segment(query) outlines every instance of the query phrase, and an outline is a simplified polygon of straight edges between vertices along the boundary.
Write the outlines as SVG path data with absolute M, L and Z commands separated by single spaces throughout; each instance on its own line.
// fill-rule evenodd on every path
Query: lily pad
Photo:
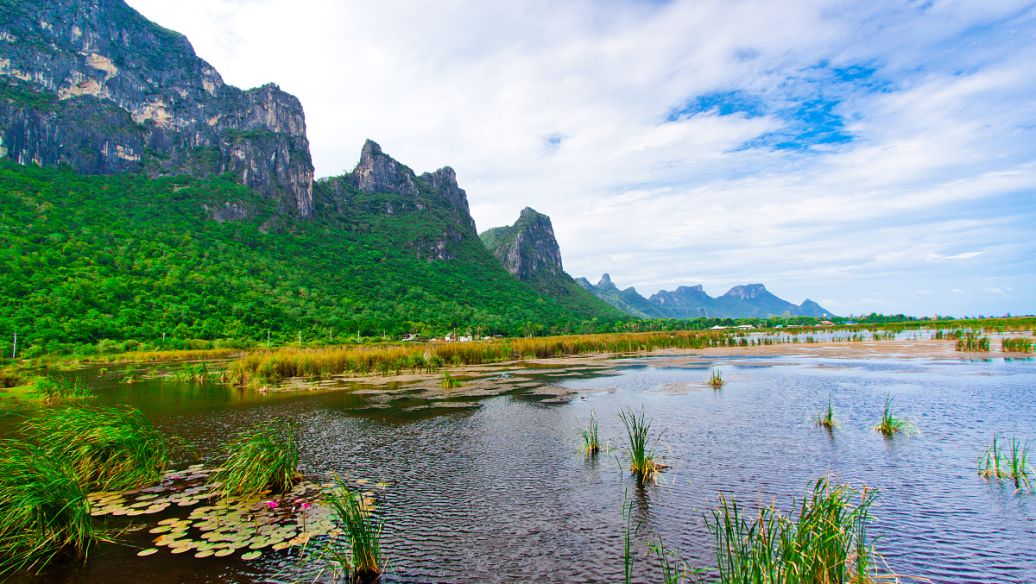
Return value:
M 259 558 L 262 554 L 261 552 L 256 550 L 257 551 L 252 551 L 242 554 L 241 559 L 247 561 L 253 560 Z
M 147 548 L 138 552 L 136 555 L 140 557 L 144 557 L 152 555 L 158 552 L 160 550 L 157 548 Z

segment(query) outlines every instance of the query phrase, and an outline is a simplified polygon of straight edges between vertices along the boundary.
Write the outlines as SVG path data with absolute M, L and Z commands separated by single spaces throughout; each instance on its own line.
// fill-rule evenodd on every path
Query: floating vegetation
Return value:
M 60 378 L 40 377 L 33 382 L 31 393 L 48 404 L 54 404 L 62 402 L 97 398 L 95 392 L 77 378 L 73 380 Z
M 583 445 L 581 451 L 586 457 L 591 458 L 596 456 L 599 452 L 601 447 L 599 437 L 599 425 L 594 412 L 592 410 L 588 426 L 580 429 L 580 433 Z
M 760 509 L 756 518 L 749 522 L 733 498 L 728 499 L 721 493 L 719 508 L 706 517 L 706 526 L 715 539 L 716 568 L 722 584 L 762 582 L 869 583 L 895 577 L 878 573 L 878 556 L 867 541 L 866 530 L 871 518 L 869 511 L 877 492 L 866 488 L 860 492 L 845 485 L 831 486 L 826 478 L 815 483 L 811 497 L 803 497 L 797 516 L 789 517 L 783 515 L 772 505 Z
M 968 352 L 988 352 L 990 349 L 990 339 L 986 336 L 981 336 L 978 334 L 969 332 L 958 334 L 955 347 L 957 351 Z
M 374 582 L 379 578 L 384 568 L 384 561 L 381 548 L 381 537 L 383 522 L 375 518 L 371 507 L 362 495 L 353 491 L 345 481 L 336 477 L 334 485 L 327 494 L 325 500 L 330 507 L 335 518 L 340 522 L 348 539 L 348 554 L 333 541 L 329 547 L 330 557 L 337 571 L 350 575 L 353 582 Z
M 1002 340 L 1001 345 L 1002 352 L 1008 352 L 1031 353 L 1036 349 L 1036 343 L 1033 339 L 1025 338 L 1007 338 Z
M 191 364 L 187 364 L 169 375 L 170 379 L 174 381 L 188 383 L 203 383 L 216 376 L 209 369 L 207 363 L 195 363 Z
M 12 440 L 2 440 L 0 444 L 0 574 L 21 570 L 41 570 L 59 554 L 84 558 L 97 538 L 91 522 L 90 507 L 86 492 L 74 476 L 63 467 L 63 462 L 33 445 Z
M 168 465 L 169 458 L 166 440 L 139 410 L 132 408 L 94 407 L 64 407 L 47 410 L 23 424 L 23 428 L 48 456 L 61 461 L 86 487 L 104 490 L 118 490 L 156 483 Z
M 908 420 L 894 416 L 891 411 L 892 396 L 886 394 L 883 412 L 880 422 L 872 428 L 891 438 L 897 433 L 908 433 L 913 430 L 913 426 Z
M 630 469 L 641 482 L 648 480 L 654 481 L 665 466 L 656 460 L 653 445 L 649 444 L 651 422 L 647 420 L 642 410 L 639 416 L 630 407 L 618 414 L 626 429 L 629 445 Z M 655 439 L 656 444 L 660 436 Z
M 724 382 L 721 370 L 717 368 L 712 370 L 709 378 L 707 383 L 715 389 L 721 388 L 724 384 Z
M 1028 445 L 1013 436 L 1010 441 L 1010 445 L 1006 453 L 1001 449 L 998 435 L 994 434 L 992 444 L 979 461 L 979 475 L 987 479 L 999 480 L 1004 479 L 1013 481 L 1016 491 L 1032 491 L 1030 476 L 1034 471 L 1028 463 Z
M 298 471 L 299 455 L 299 439 L 297 426 L 285 420 L 281 419 L 260 424 L 239 432 L 225 447 L 226 461 L 210 478 L 219 485 L 218 491 L 223 497 L 255 495 L 267 490 L 276 493 L 287 493 L 300 478 Z
M 814 418 L 815 424 L 828 430 L 832 430 L 838 426 L 837 421 L 835 420 L 831 397 L 829 399 L 826 408 L 822 409 Z
M 440 386 L 445 389 L 448 389 L 460 387 L 463 383 L 458 379 L 453 377 L 448 370 L 443 370 L 443 376 L 440 382 Z

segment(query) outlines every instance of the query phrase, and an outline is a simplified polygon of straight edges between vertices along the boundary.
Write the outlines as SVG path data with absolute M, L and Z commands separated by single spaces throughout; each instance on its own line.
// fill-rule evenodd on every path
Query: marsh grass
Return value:
M 870 508 L 876 497 L 876 491 L 865 488 L 860 492 L 845 485 L 832 486 L 826 478 L 816 481 L 811 495 L 804 497 L 795 516 L 784 516 L 772 505 L 760 509 L 754 519 L 747 518 L 734 499 L 720 495 L 718 509 L 705 518 L 706 525 L 715 542 L 716 566 L 722 584 L 739 584 L 747 582 L 773 582 L 850 583 L 858 584 L 881 581 L 891 576 L 878 573 L 879 558 L 867 540 L 867 527 L 871 519 Z
M 892 397 L 886 394 L 884 405 L 883 414 L 878 424 L 872 428 L 878 431 L 887 437 L 891 437 L 898 433 L 902 433 L 906 434 L 911 433 L 914 429 L 913 425 L 906 419 L 895 416 L 891 411 Z
M 217 492 L 223 497 L 256 495 L 267 490 L 278 494 L 288 492 L 301 477 L 298 471 L 299 455 L 298 427 L 286 420 L 279 419 L 250 427 L 237 433 L 224 448 L 226 459 L 222 466 L 210 476 L 210 482 L 219 483 Z
M 632 582 L 635 559 L 635 538 L 640 529 L 640 522 L 634 523 L 633 515 L 634 505 L 634 501 L 628 498 L 628 491 L 624 495 L 622 511 L 624 530 L 624 547 L 623 551 L 624 567 L 624 583 L 629 584 Z
M 64 461 L 57 459 L 34 445 L 12 440 L 1 440 L 0 445 L 0 576 L 15 571 L 39 571 L 61 554 L 85 559 L 90 548 L 98 538 L 93 528 L 87 492 L 72 473 L 64 467 Z
M 1033 353 L 1036 348 L 1036 343 L 1034 343 L 1033 339 L 1023 338 L 1008 338 L 1001 341 L 1001 350 L 1005 352 Z
M 440 381 L 440 386 L 444 389 L 448 389 L 460 387 L 462 386 L 462 381 L 452 376 L 448 370 L 444 370 L 442 379 Z
M 657 480 L 657 475 L 666 467 L 655 458 L 654 445 L 650 440 L 651 421 L 647 420 L 642 410 L 639 416 L 630 408 L 619 412 L 619 416 L 626 430 L 628 442 L 630 461 L 630 469 L 640 482 Z M 655 445 L 661 436 L 655 438 Z
M 169 454 L 166 440 L 139 410 L 131 408 L 69 406 L 46 410 L 22 424 L 26 435 L 32 438 L 49 457 L 59 461 L 86 487 L 98 490 L 123 490 L 157 482 L 169 464 Z
M 830 431 L 836 428 L 838 424 L 835 418 L 831 397 L 829 397 L 826 408 L 822 409 L 815 415 L 814 420 L 817 425 Z
M 707 382 L 709 385 L 715 389 L 721 388 L 725 383 L 722 375 L 722 371 L 718 368 L 712 370 L 709 378 Z
M 366 503 L 362 494 L 352 491 L 346 482 L 336 476 L 334 487 L 327 493 L 325 500 L 340 523 L 349 541 L 348 552 L 336 548 L 332 555 L 332 559 L 343 574 L 350 574 L 352 582 L 375 582 L 386 568 L 381 548 L 381 536 L 383 528 L 383 522 L 374 517 L 373 511 Z
M 591 412 L 589 424 L 585 427 L 580 429 L 580 435 L 582 439 L 582 447 L 580 451 L 588 458 L 594 457 L 599 453 L 601 446 L 599 435 L 599 425 L 594 412 Z
M 1014 437 L 1011 438 L 1009 447 L 1006 452 L 1001 448 L 998 435 L 994 434 L 992 444 L 986 451 L 979 461 L 979 475 L 984 478 L 997 480 L 1006 479 L 1013 481 L 1016 491 L 1032 491 L 1030 477 L 1034 472 L 1028 461 L 1028 445 Z
M 96 393 L 79 379 L 69 379 L 46 377 L 39 377 L 33 383 L 31 393 L 36 397 L 48 404 L 54 404 L 62 402 L 90 399 L 96 398 Z

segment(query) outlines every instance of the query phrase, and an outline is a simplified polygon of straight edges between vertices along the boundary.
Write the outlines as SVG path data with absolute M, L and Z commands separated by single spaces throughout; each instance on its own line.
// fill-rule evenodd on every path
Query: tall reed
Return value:
M 13 440 L 1 440 L 0 445 L 0 576 L 15 571 L 39 571 L 60 554 L 84 558 L 97 539 L 91 521 L 90 506 L 86 490 L 66 467 L 64 461 L 33 445 Z
M 1009 352 L 1032 353 L 1036 348 L 1036 344 L 1032 339 L 1024 338 L 1008 338 L 1002 340 L 1001 345 L 1002 352 Z
M 724 381 L 721 370 L 717 368 L 712 370 L 709 378 L 707 383 L 715 389 L 719 389 L 724 385 Z
M 657 476 L 665 467 L 655 458 L 654 447 L 650 440 L 651 421 L 647 420 L 643 411 L 638 416 L 630 407 L 618 414 L 626 430 L 628 442 L 631 472 L 636 475 L 639 481 L 655 480 Z M 660 436 L 655 439 L 656 444 Z
M 913 428 L 909 421 L 903 418 L 899 418 L 892 414 L 891 408 L 892 398 L 890 395 L 886 395 L 882 417 L 878 424 L 872 428 L 880 432 L 887 437 L 891 437 L 897 433 L 909 433 Z
M 78 378 L 73 380 L 47 377 L 40 377 L 35 380 L 32 387 L 32 394 L 49 404 L 54 404 L 62 402 L 96 398 L 95 392 Z
M 837 426 L 837 422 L 834 415 L 834 412 L 831 398 L 829 398 L 826 408 L 823 408 L 814 418 L 814 420 L 818 426 L 822 427 L 828 430 L 834 430 Z
M 133 408 L 97 407 L 62 407 L 46 410 L 22 424 L 26 435 L 32 438 L 49 457 L 59 460 L 87 487 L 100 490 L 120 490 L 156 483 L 169 464 L 169 454 L 166 439 L 139 410 Z
M 349 540 L 349 554 L 337 552 L 334 557 L 342 571 L 351 574 L 352 582 L 374 582 L 379 578 L 385 567 L 381 546 L 381 536 L 384 523 L 374 517 L 372 510 L 366 503 L 361 493 L 353 492 L 345 481 L 336 477 L 334 486 L 326 495 L 325 499 L 335 517 L 341 524 Z
M 224 449 L 226 459 L 222 466 L 210 476 L 210 482 L 219 483 L 218 492 L 223 497 L 255 495 L 267 490 L 280 494 L 289 491 L 300 478 L 298 470 L 299 456 L 298 427 L 287 420 L 280 419 L 258 424 L 238 432 L 227 444 Z
M 1013 482 L 1017 491 L 1032 491 L 1030 476 L 1034 472 L 1028 461 L 1028 445 L 1015 437 L 1011 437 L 1010 446 L 1006 453 L 1000 447 L 998 434 L 994 434 L 992 444 L 986 451 L 979 461 L 979 475 L 988 479 L 1009 479 Z
M 968 332 L 959 334 L 955 346 L 957 351 L 968 352 L 988 352 L 990 349 L 990 341 L 989 337 Z
M 599 453 L 601 447 L 599 437 L 599 425 L 594 412 L 592 410 L 589 423 L 586 427 L 580 429 L 580 435 L 582 439 L 582 446 L 581 451 L 586 457 L 591 458 L 595 456 Z
M 865 488 L 860 492 L 845 485 L 832 486 L 826 478 L 816 481 L 811 495 L 803 498 L 795 516 L 784 516 L 772 505 L 760 509 L 755 519 L 747 518 L 734 499 L 720 495 L 720 507 L 705 518 L 706 525 L 715 542 L 716 566 L 721 584 L 799 582 L 831 584 L 875 582 L 886 577 L 878 573 L 876 553 L 868 542 L 866 531 L 871 518 L 870 508 L 876 497 L 876 491 Z

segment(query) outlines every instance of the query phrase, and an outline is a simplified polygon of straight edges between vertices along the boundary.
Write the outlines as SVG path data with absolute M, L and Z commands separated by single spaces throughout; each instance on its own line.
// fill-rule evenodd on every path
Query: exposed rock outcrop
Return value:
M 528 281 L 538 278 L 556 277 L 564 273 L 559 246 L 549 217 L 527 207 L 522 210 L 518 219 L 512 226 L 498 227 L 483 232 L 480 236 L 486 246 L 508 271 L 521 280 Z
M 146 172 L 150 175 L 184 174 L 201 175 L 231 173 L 255 190 L 278 201 L 284 210 L 305 218 L 313 215 L 313 171 L 301 102 L 272 84 L 245 91 L 225 84 L 216 70 L 197 56 L 186 37 L 152 23 L 120 0 L 72 0 L 65 2 L 10 1 L 0 13 L 0 150 L 19 163 L 47 165 L 68 164 L 82 173 Z

